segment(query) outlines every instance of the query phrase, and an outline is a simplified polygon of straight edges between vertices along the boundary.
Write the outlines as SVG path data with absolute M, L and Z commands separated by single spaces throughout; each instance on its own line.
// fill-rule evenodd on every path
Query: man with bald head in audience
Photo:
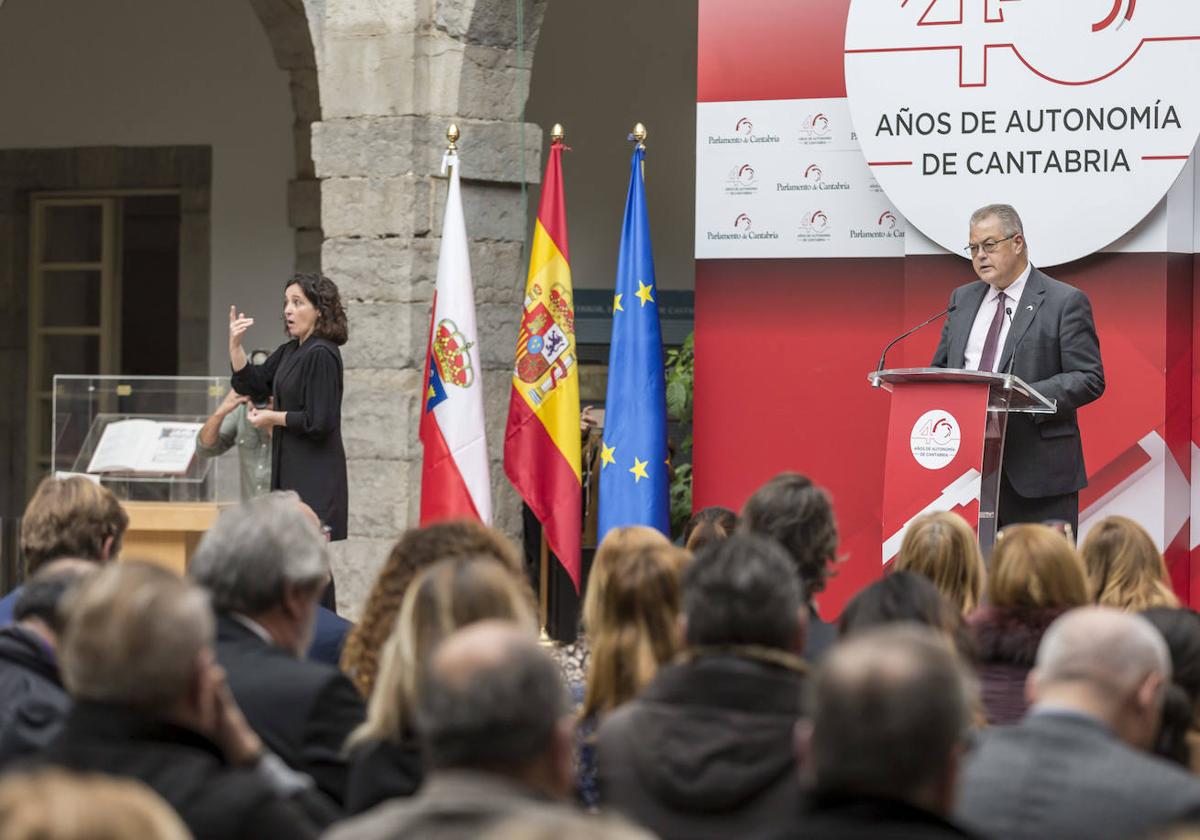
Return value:
M 551 815 L 567 811 L 561 802 L 567 798 L 572 784 L 572 719 L 557 665 L 527 632 L 510 623 L 483 620 L 455 632 L 437 647 L 418 693 L 416 725 L 430 772 L 421 790 L 412 798 L 391 800 L 334 828 L 326 840 L 385 840 L 399 836 L 428 840 L 473 840 L 508 817 L 527 813 Z
M 1076 609 L 1057 620 L 1045 633 L 1026 688 L 1032 708 L 1020 724 L 988 729 L 967 764 L 957 813 L 963 824 L 986 836 L 1016 840 L 1040 838 L 1095 840 L 1136 837 L 1172 822 L 1200 818 L 1200 781 L 1180 768 L 1148 753 L 1159 727 L 1165 690 L 1172 678 L 1167 645 L 1154 627 L 1140 617 L 1105 608 Z

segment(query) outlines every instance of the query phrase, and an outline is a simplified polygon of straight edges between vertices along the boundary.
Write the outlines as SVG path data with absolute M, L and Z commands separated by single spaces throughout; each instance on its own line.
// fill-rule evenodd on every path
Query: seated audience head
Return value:
M 694 553 L 707 545 L 724 539 L 731 535 L 737 527 L 738 521 L 736 513 L 728 508 L 712 505 L 697 512 L 688 520 L 683 533 L 683 542 L 686 549 Z
M 1161 634 L 1145 618 L 1104 607 L 1087 607 L 1070 611 L 1053 623 L 1043 636 L 1028 683 L 1029 701 L 1055 708 L 1068 708 L 1093 716 L 1107 723 L 1119 738 L 1134 747 L 1149 750 L 1153 745 L 1158 732 L 1166 689 L 1171 680 L 1171 664 L 1167 646 Z
M 1070 609 L 1090 603 L 1083 566 L 1076 551 L 1066 537 L 1048 526 L 1036 524 L 1025 524 L 1005 527 L 995 545 L 988 567 L 987 598 L 992 606 L 1002 608 L 1048 609 Z
M 27 581 L 13 608 L 13 622 L 32 630 L 52 647 L 56 647 L 65 627 L 66 615 L 62 608 L 64 597 L 85 579 L 98 570 L 97 566 L 90 561 L 66 558 L 49 562 Z
M 1136 612 L 1154 607 L 1177 607 L 1180 603 L 1171 588 L 1165 561 L 1147 531 L 1133 520 L 1120 516 L 1109 516 L 1091 528 L 1080 550 L 1085 567 L 1093 601 L 1100 605 Z
M 1189 734 L 1197 728 L 1197 710 L 1200 706 L 1200 614 L 1186 608 L 1155 607 L 1142 612 L 1141 616 L 1152 624 L 1164 638 L 1170 655 L 1172 670 L 1172 677 L 1164 698 L 1163 719 L 1154 749 L 1154 753 L 1187 767 L 1193 766 Z
M 662 534 L 649 528 L 633 527 L 610 530 L 597 551 L 589 578 L 582 613 L 590 654 L 583 708 L 583 717 L 603 715 L 632 698 L 652 679 L 660 666 L 673 658 L 679 649 L 680 578 L 689 554 L 672 546 Z
M 124 562 L 106 567 L 83 582 L 65 604 L 68 617 L 58 654 L 64 685 L 76 701 L 88 701 L 122 707 L 150 718 L 172 719 L 207 732 L 215 725 L 217 711 L 210 705 L 211 693 L 199 691 L 210 672 L 215 621 L 205 591 L 159 566 L 137 562 Z
M 839 621 L 839 636 L 846 637 L 883 625 L 906 622 L 924 625 L 942 632 L 949 632 L 954 628 L 952 609 L 935 585 L 927 578 L 911 571 L 896 571 L 867 586 L 853 597 L 844 608 Z
M 59 770 L 40 770 L 29 773 L 9 773 L 0 783 L 0 840 L 174 840 L 189 840 L 192 836 L 174 810 L 153 791 L 138 781 L 98 775 L 78 775 Z
M 572 783 L 572 725 L 567 696 L 556 664 L 526 629 L 508 622 L 481 621 L 453 633 L 434 650 L 420 686 L 417 708 L 417 728 L 425 755 L 434 774 L 446 770 L 474 770 L 514 779 L 547 797 L 566 798 Z
M 127 514 L 110 490 L 81 476 L 62 479 L 47 477 L 37 487 L 23 514 L 20 538 L 27 574 L 33 574 L 42 566 L 52 560 L 71 557 L 101 563 L 116 559 L 120 552 L 122 539 L 129 522 Z
M 318 600 L 329 578 L 329 564 L 324 536 L 298 503 L 298 497 L 290 491 L 279 491 L 243 503 L 222 513 L 213 527 L 205 534 L 188 569 L 192 578 L 210 591 L 213 607 L 219 612 L 244 616 L 260 624 L 271 636 L 276 645 L 302 657 L 312 640 Z
M 891 568 L 895 571 L 910 571 L 928 578 L 960 613 L 966 615 L 979 606 L 983 589 L 984 565 L 975 533 L 962 517 L 952 512 L 934 512 L 917 518 L 907 529 L 897 557 Z
M 815 701 L 810 750 L 817 790 L 824 793 L 902 800 L 945 817 L 953 807 L 962 745 L 970 723 L 969 687 L 948 641 L 933 629 L 909 624 L 874 628 L 837 644 L 822 662 L 815 679 Z
M 807 611 L 801 585 L 787 553 L 773 541 L 752 535 L 739 534 L 708 546 L 695 556 L 684 572 L 682 584 L 683 621 L 685 642 L 692 649 L 757 649 L 780 650 L 799 655 L 803 650 Z
M 381 654 L 381 667 L 368 705 L 367 718 L 350 736 L 350 746 L 375 739 L 398 743 L 413 727 L 420 681 L 431 652 L 440 642 L 458 629 L 483 620 L 509 621 L 522 628 L 534 639 L 537 634 L 536 620 L 529 606 L 527 593 L 510 572 L 491 558 L 460 557 L 441 561 L 419 573 L 405 595 L 395 627 Z
M 463 557 L 492 558 L 519 579 L 524 579 L 522 562 L 516 547 L 506 537 L 476 521 L 462 520 L 437 523 L 407 530 L 394 545 L 368 596 L 360 621 L 347 635 L 340 665 L 364 696 L 370 696 L 380 667 L 380 652 L 393 631 L 401 604 L 409 586 L 419 572 L 441 560 Z
M 810 598 L 824 590 L 835 556 L 838 543 L 838 532 L 831 501 L 825 490 L 815 485 L 809 478 L 794 472 L 783 472 L 771 479 L 752 495 L 743 508 L 739 526 L 742 531 L 770 538 L 779 543 L 791 557 L 805 591 Z

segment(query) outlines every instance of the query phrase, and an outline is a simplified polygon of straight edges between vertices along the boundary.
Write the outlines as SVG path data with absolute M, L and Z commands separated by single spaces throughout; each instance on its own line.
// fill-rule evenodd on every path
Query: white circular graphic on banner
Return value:
M 944 410 L 936 409 L 924 413 L 915 423 L 910 436 L 910 444 L 912 455 L 919 465 L 927 469 L 934 470 L 942 469 L 950 464 L 958 453 L 961 441 L 960 427 L 953 415 Z
M 1053 266 L 1094 253 L 1126 234 L 1154 208 L 1178 177 L 1200 134 L 1200 1 L 1161 0 L 851 0 L 845 46 L 845 73 L 849 107 L 861 147 L 879 184 L 911 224 L 948 251 L 961 254 L 967 242 L 969 213 L 989 203 L 1009 203 L 1022 215 L 1035 265 Z

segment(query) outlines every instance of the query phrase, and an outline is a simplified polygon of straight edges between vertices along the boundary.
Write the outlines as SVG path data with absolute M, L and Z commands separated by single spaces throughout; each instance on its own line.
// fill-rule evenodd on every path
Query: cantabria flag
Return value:
M 449 168 L 450 174 L 430 331 L 426 354 L 425 383 L 419 434 L 424 453 L 421 491 L 420 524 L 455 518 L 475 518 L 489 525 L 492 517 L 489 470 L 484 421 L 482 371 L 477 340 L 475 305 L 462 203 L 457 154 L 451 150 L 443 161 L 443 171 Z

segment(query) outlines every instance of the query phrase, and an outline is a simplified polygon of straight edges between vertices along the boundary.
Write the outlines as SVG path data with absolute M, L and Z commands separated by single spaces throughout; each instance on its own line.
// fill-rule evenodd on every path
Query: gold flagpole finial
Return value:
M 457 152 L 457 142 L 460 137 L 460 132 L 458 127 L 456 124 L 452 123 L 447 130 L 446 135 L 448 142 L 448 152 Z
M 645 141 L 648 135 L 648 133 L 644 125 L 640 122 L 635 125 L 631 136 L 637 143 L 638 147 L 644 149 L 645 147 Z
M 560 123 L 555 123 L 552 128 L 551 133 L 551 138 L 552 142 L 563 142 L 565 139 L 565 133 L 563 127 Z

